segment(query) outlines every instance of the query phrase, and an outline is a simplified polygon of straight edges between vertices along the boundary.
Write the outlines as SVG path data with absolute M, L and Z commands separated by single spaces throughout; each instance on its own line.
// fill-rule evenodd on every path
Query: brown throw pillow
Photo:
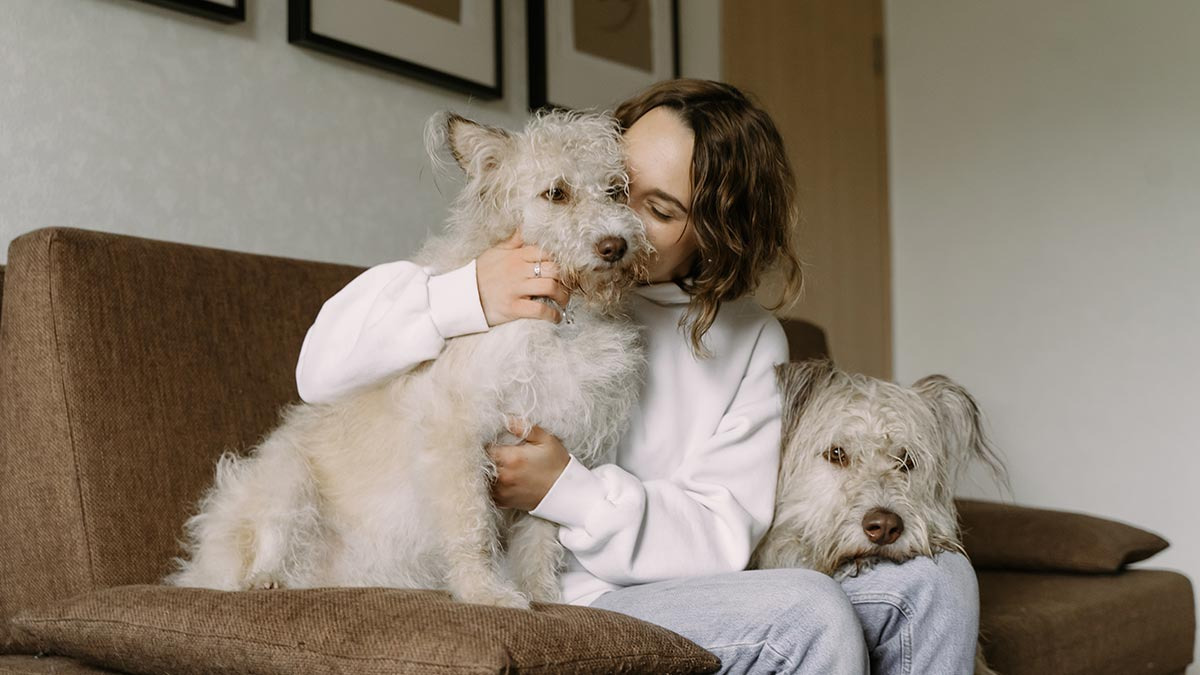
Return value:
M 986 501 L 956 500 L 963 531 L 963 544 L 974 566 L 980 569 L 1097 573 L 1115 573 L 1128 564 L 1146 559 L 1166 548 L 1169 542 L 1154 534 L 1119 522 L 1081 514 L 1016 506 Z
M 111 588 L 61 601 L 36 611 L 24 611 L 12 620 L 15 635 L 25 650 L 72 657 L 94 665 L 135 673 L 319 674 L 324 673 L 520 673 L 700 673 L 718 670 L 719 659 L 676 633 L 625 615 L 593 608 L 556 604 L 535 604 L 532 611 L 499 608 L 455 602 L 444 592 L 374 588 L 342 588 L 229 592 L 147 585 Z

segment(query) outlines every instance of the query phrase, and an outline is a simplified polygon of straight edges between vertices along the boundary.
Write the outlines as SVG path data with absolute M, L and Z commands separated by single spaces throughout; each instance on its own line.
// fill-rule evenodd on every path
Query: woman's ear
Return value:
M 447 143 L 452 154 L 461 169 L 471 178 L 480 178 L 490 173 L 500 165 L 512 150 L 512 136 L 505 130 L 483 125 L 450 112 L 446 120 Z

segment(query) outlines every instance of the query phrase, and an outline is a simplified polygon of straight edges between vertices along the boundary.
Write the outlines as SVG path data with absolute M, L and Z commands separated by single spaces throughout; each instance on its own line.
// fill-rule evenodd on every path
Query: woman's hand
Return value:
M 559 439 L 537 426 L 533 426 L 525 435 L 525 422 L 509 419 L 508 424 L 509 431 L 519 437 L 524 436 L 525 440 L 518 445 L 508 446 L 492 445 L 486 450 L 496 466 L 498 474 L 492 489 L 493 502 L 498 506 L 526 511 L 535 509 L 569 463 L 569 455 Z
M 559 281 L 559 268 L 536 246 L 524 246 L 519 230 L 508 240 L 500 243 L 481 254 L 476 261 L 477 283 L 481 302 L 488 325 L 494 326 L 519 318 L 534 318 L 557 322 L 561 319 L 561 311 L 532 298 L 548 297 L 558 304 L 559 308 L 565 308 L 570 294 Z M 540 277 L 535 277 L 535 267 L 540 261 Z

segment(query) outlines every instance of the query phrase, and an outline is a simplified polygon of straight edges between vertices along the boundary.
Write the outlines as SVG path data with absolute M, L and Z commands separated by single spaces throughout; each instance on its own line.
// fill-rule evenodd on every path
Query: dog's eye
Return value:
M 906 448 L 901 448 L 900 452 L 897 457 L 897 460 L 899 464 L 899 469 L 904 472 L 908 472 L 915 468 L 915 462 L 909 454 Z
M 541 196 L 553 203 L 561 203 L 567 201 L 568 197 L 568 193 L 563 187 L 556 185 L 545 191 Z
M 613 184 L 607 191 L 607 195 L 610 200 L 619 203 L 624 204 L 628 202 L 628 190 L 626 184 Z
M 843 467 L 847 465 L 849 460 L 847 455 L 841 447 L 835 446 L 824 452 L 823 457 L 829 462 Z

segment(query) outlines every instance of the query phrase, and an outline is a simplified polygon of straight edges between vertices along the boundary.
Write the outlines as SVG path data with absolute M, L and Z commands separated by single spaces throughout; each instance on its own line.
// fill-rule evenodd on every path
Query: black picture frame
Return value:
M 399 74 L 483 99 L 494 100 L 503 97 L 503 44 L 500 0 L 492 0 L 492 10 L 494 25 L 494 72 L 495 86 L 474 81 L 441 71 L 430 65 L 418 63 L 382 53 L 329 36 L 314 32 L 312 25 L 312 0 L 289 0 L 288 13 L 288 42 L 294 44 L 373 67 Z
M 547 44 L 546 0 L 527 0 L 526 22 L 528 47 L 529 110 L 534 111 L 545 108 L 555 108 L 564 109 L 572 107 L 549 99 L 547 69 L 548 65 Z M 669 0 L 670 20 L 670 51 L 672 63 L 669 72 L 669 77 L 676 78 L 680 76 L 679 21 L 679 0 Z M 609 92 L 617 96 L 630 92 Z M 566 0 L 551 0 L 551 2 L 562 2 Z
M 235 0 L 235 5 L 231 7 L 227 5 L 207 0 L 141 0 L 144 2 L 190 14 L 196 16 L 225 23 L 245 22 L 245 0 Z

